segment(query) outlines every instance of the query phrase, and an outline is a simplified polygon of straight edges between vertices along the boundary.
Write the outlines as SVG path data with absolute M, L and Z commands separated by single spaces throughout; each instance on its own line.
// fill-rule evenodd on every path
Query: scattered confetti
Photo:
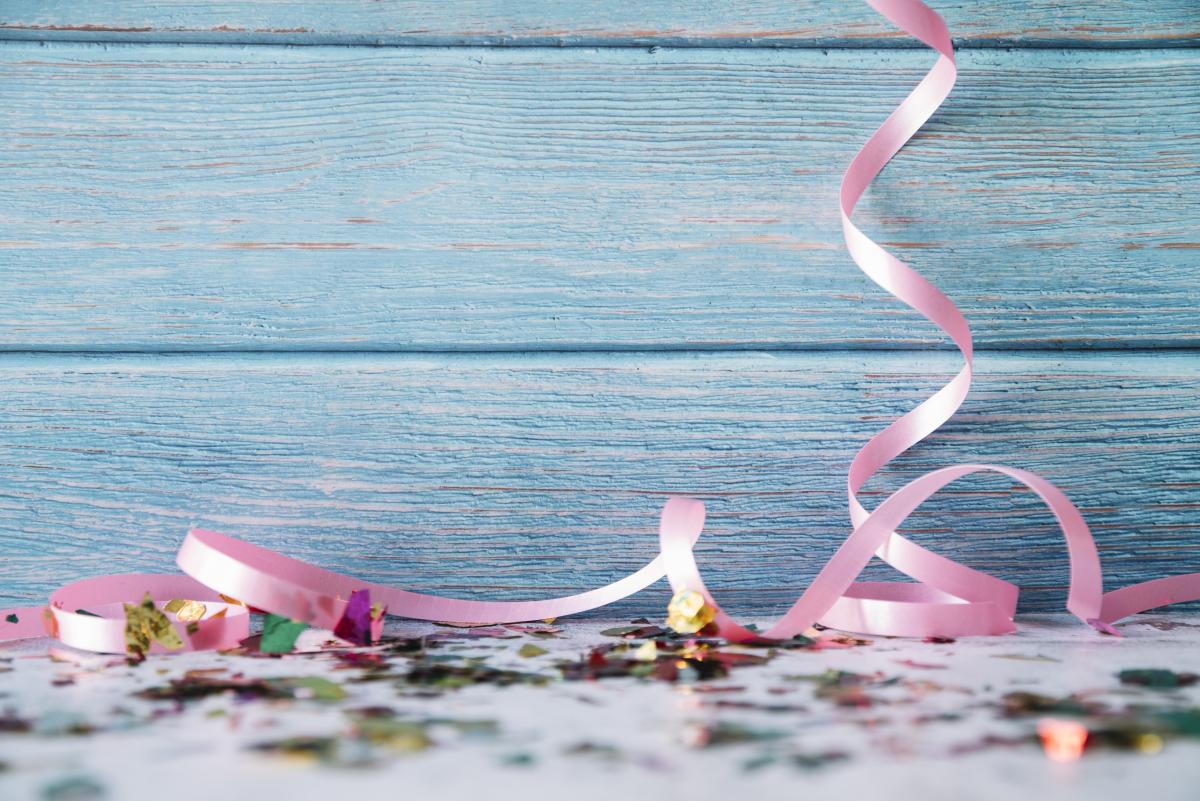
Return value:
M 240 700 L 265 699 L 302 699 L 322 701 L 338 701 L 346 697 L 346 692 L 342 686 L 322 677 L 295 677 L 252 679 L 216 677 L 203 672 L 191 672 L 181 678 L 172 680 L 166 685 L 147 688 L 136 693 L 137 697 L 150 700 L 171 700 L 179 703 L 196 700 L 216 695 L 230 695 Z
M 368 628 L 383 610 L 353 593 L 343 618 L 353 631 L 329 632 L 270 615 L 251 645 L 220 653 L 192 653 L 128 668 L 126 660 L 62 654 L 45 661 L 0 657 L 0 672 L 51 665 L 42 681 L 47 693 L 78 692 L 60 705 L 27 710 L 16 694 L 0 705 L 0 747 L 50 738 L 97 738 L 170 719 L 230 738 L 244 759 L 307 762 L 317 770 L 374 769 L 395 760 L 429 759 L 426 753 L 445 750 L 445 758 L 468 764 L 473 752 L 492 766 L 535 772 L 557 759 L 593 760 L 595 767 L 671 775 L 690 760 L 743 773 L 840 770 L 845 763 L 865 766 L 864 737 L 873 763 L 1006 749 L 1032 760 L 1089 761 L 1106 751 L 1148 756 L 1187 742 L 1200 749 L 1200 675 L 1167 668 L 1090 671 L 1092 684 L 1065 685 L 1055 655 L 976 651 L 976 656 L 1029 663 L 992 668 L 992 675 L 1012 674 L 1009 682 L 988 686 L 958 669 L 971 646 L 939 641 L 946 664 L 920 658 L 933 652 L 918 642 L 883 638 L 874 643 L 830 630 L 815 630 L 788 642 L 729 643 L 704 629 L 684 633 L 640 619 L 581 637 L 577 628 L 534 624 L 427 629 L 415 637 L 375 637 Z M 614 721 L 629 696 L 636 696 L 641 717 L 668 700 L 671 715 L 648 719 L 655 746 L 633 736 L 627 741 L 586 729 L 586 739 L 570 740 L 502 711 L 540 699 L 576 718 L 596 706 Z M 129 613 L 150 646 L 163 623 L 144 602 Z M 130 682 L 119 698 L 83 711 L 71 705 L 76 698 L 102 697 L 103 682 Z M 8 771 L 31 770 L 26 757 L 8 747 L 4 761 Z M 185 598 L 153 610 L 162 617 L 187 615 Z M 51 774 L 39 779 L 46 789 L 59 780 Z M 704 617 L 692 604 L 678 611 Z M 513 692 L 511 706 L 495 699 Z M 470 709 L 462 720 L 448 714 Z M 69 787 L 55 798 L 71 799 Z M 988 734 L 987 724 L 1006 727 Z

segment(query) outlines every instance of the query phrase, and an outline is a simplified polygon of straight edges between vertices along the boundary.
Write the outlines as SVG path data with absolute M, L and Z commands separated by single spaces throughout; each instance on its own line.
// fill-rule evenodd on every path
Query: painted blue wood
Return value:
M 720 3 L 698 3 L 693 0 L 644 0 L 638 3 L 584 2 L 577 0 L 524 0 L 514 3 L 479 0 L 432 1 L 428 0 L 340 0 L 336 4 L 314 0 L 277 0 L 269 3 L 220 0 L 198 3 L 185 0 L 7 0 L 0 10 L 0 34 L 8 37 L 113 41 L 391 45 L 539 45 L 568 46 L 660 45 L 811 47 L 913 45 L 861 2 L 820 2 L 816 0 L 730 0 Z M 959 46 L 1163 46 L 1195 44 L 1200 38 L 1200 7 L 1192 0 L 1104 0 L 1084 4 L 1067 0 L 1025 0 L 1019 3 L 982 3 L 975 0 L 940 0 L 931 3 L 947 20 Z
M 170 569 L 174 551 L 190 523 L 216 527 L 367 578 L 466 596 L 526 597 L 594 586 L 632 569 L 655 552 L 656 511 L 669 493 L 705 498 L 712 516 L 699 551 L 707 576 L 741 609 L 776 610 L 801 589 L 846 534 L 844 471 L 854 449 L 895 415 L 917 403 L 958 367 L 950 354 L 749 354 L 335 355 L 15 356 L 0 357 L 0 551 L 5 555 L 0 603 L 35 601 L 58 582 L 103 572 Z M 867 503 L 921 471 L 965 459 L 1017 464 L 1059 481 L 1093 526 L 1112 585 L 1200 567 L 1199 507 L 1200 360 L 1191 354 L 1022 354 L 984 354 L 976 390 L 958 419 L 875 482 Z M 917 540 L 1029 586 L 1028 609 L 1052 609 L 1062 601 L 1067 562 L 1050 517 L 1029 496 L 1001 479 L 962 481 L 911 520 Z M 665 599 L 661 589 L 629 602 L 622 610 L 658 614 Z
M 834 200 L 838 176 L 854 150 L 931 62 L 923 51 L 390 49 L 6 44 L 0 56 L 0 348 L 78 350 L 456 350 L 746 348 L 892 348 L 937 343 L 935 334 L 862 278 L 844 254 Z M 1200 336 L 1197 221 L 1200 209 L 1200 111 L 1200 51 L 966 51 L 960 84 L 946 107 L 870 191 L 860 224 L 913 263 L 962 305 L 983 348 L 1195 346 Z
M 866 353 L 936 343 L 931 333 L 859 276 L 842 252 L 833 194 L 845 161 L 930 62 L 863 6 L 811 2 L 583 4 L 544 0 L 516 4 L 281 0 L 271 4 L 10 0 L 0 8 L 0 351 L 0 603 L 34 602 L 63 580 L 117 570 L 166 570 L 188 524 L 211 525 L 371 579 L 464 596 L 527 597 L 597 586 L 652 556 L 656 509 L 671 492 L 704 497 L 712 517 L 699 554 L 713 585 L 742 610 L 771 613 L 791 601 L 845 534 L 844 469 L 855 448 L 957 367 L 948 353 Z M 931 467 L 966 459 L 1012 463 L 1045 473 L 1077 500 L 1095 530 L 1112 586 L 1200 567 L 1200 360 L 1195 356 L 1200 160 L 1198 121 L 1200 10 L 1192 0 L 998 4 L 938 2 L 959 39 L 963 77 L 949 104 L 870 191 L 861 223 L 961 302 L 985 349 L 978 386 L 962 416 L 879 478 L 868 501 Z M 920 542 L 1031 587 L 1025 609 L 1057 608 L 1067 570 L 1049 515 L 1004 480 L 984 479 L 956 486 L 910 521 Z M 659 614 L 666 595 L 661 587 L 608 612 Z M 174 46 L 173 42 L 391 45 L 395 48 Z M 1173 348 L 1166 352 L 1047 354 L 1062 348 Z M 573 50 L 442 48 L 427 45 L 569 45 Z M 30 44 L 21 39 L 144 44 Z M 311 351 L 453 351 L 440 354 Z M 78 350 L 151 353 L 84 356 Z

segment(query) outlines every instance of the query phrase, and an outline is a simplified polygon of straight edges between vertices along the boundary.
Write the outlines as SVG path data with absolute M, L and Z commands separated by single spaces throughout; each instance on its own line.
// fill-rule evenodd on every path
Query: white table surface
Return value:
M 724 691 L 629 678 L 552 682 L 545 686 L 472 686 L 427 698 L 405 695 L 393 680 L 347 684 L 360 670 L 333 670 L 338 661 L 328 653 L 271 659 L 209 653 L 154 657 L 134 668 L 117 658 L 82 654 L 51 660 L 45 640 L 0 645 L 0 710 L 32 722 L 34 732 L 0 734 L 0 799 L 202 799 L 507 798 L 834 799 L 1136 799 L 1200 799 L 1200 740 L 1169 740 L 1159 754 L 1088 750 L 1078 762 L 1051 762 L 1036 744 L 996 745 L 962 755 L 954 752 L 992 735 L 1008 738 L 1034 732 L 1038 718 L 1004 719 L 993 703 L 1006 692 L 1024 690 L 1053 695 L 1082 692 L 1115 708 L 1140 703 L 1185 707 L 1200 706 L 1200 686 L 1168 691 L 1121 686 L 1115 675 L 1119 669 L 1145 667 L 1200 672 L 1200 617 L 1168 612 L 1128 620 L 1121 638 L 1104 637 L 1066 617 L 1021 618 L 1019 634 L 941 644 L 881 638 L 857 648 L 781 652 L 766 665 L 734 668 L 729 677 L 704 684 Z M 260 753 L 251 746 L 295 735 L 341 735 L 347 731 L 347 709 L 383 704 L 412 719 L 487 720 L 497 724 L 492 735 L 466 736 L 448 724 L 427 728 L 433 745 L 416 753 L 343 742 L 333 763 Z M 204 667 L 255 677 L 322 675 L 344 685 L 348 696 L 340 702 L 239 700 L 224 694 L 183 704 L 130 697 L 132 693 Z M 576 659 L 604 641 L 599 630 L 629 621 L 565 620 L 558 638 L 475 639 L 442 643 L 432 654 L 487 655 L 488 664 L 556 675 L 555 658 Z M 814 696 L 813 683 L 784 678 L 830 669 L 900 676 L 900 684 L 868 692 L 882 701 L 867 708 L 844 708 Z M 719 722 L 780 733 L 775 739 L 697 748 L 696 731 Z M 850 757 L 810 770 L 792 764 L 790 755 L 843 751 Z M 389 636 L 458 631 L 403 621 L 388 628 Z M 732 701 L 779 705 L 780 711 L 715 705 Z M 528 642 L 551 652 L 522 658 L 515 651 Z M 62 733 L 80 722 L 100 730 L 82 736 Z M 918 722 L 943 712 L 959 713 L 962 719 Z M 404 671 L 409 660 L 397 656 L 394 669 Z

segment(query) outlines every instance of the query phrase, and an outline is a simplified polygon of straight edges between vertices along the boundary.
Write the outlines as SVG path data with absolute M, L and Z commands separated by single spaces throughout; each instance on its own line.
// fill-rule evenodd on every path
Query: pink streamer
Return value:
M 158 601 L 181 598 L 204 601 L 210 614 L 194 626 L 174 623 L 187 650 L 231 647 L 248 634 L 248 609 L 221 599 L 222 593 L 260 609 L 330 630 L 339 624 L 352 594 L 365 590 L 391 614 L 414 619 L 494 623 L 558 617 L 601 607 L 642 590 L 666 575 L 674 591 L 699 591 L 716 611 L 717 634 L 735 641 L 790 638 L 819 623 L 842 630 L 892 636 L 957 636 L 1013 632 L 1018 587 L 928 551 L 894 532 L 918 506 L 950 482 L 979 471 L 999 472 L 1030 487 L 1050 508 L 1067 543 L 1070 573 L 1067 610 L 1099 631 L 1114 633 L 1113 622 L 1147 609 L 1200 598 L 1200 573 L 1163 578 L 1103 593 L 1101 565 L 1090 531 L 1076 507 L 1050 482 L 1024 470 L 994 465 L 958 465 L 932 471 L 903 486 L 870 512 L 858 501 L 857 492 L 887 463 L 934 432 L 957 411 L 969 391 L 972 374 L 972 335 L 958 308 L 931 283 L 862 233 L 849 218 L 862 194 L 888 162 L 940 106 L 953 87 L 957 73 L 950 36 L 941 17 L 918 0 L 866 0 L 874 9 L 939 54 L 935 65 L 858 152 L 843 177 L 840 200 L 844 236 L 850 256 L 873 281 L 939 327 L 961 351 L 965 365 L 947 385 L 873 437 L 856 453 L 848 473 L 848 500 L 853 530 L 788 612 L 764 633 L 742 627 L 721 609 L 703 583 L 692 549 L 702 529 L 706 513 L 700 501 L 672 497 L 661 512 L 659 556 L 636 572 L 609 585 L 571 596 L 540 601 L 488 602 L 444 598 L 368 583 L 211 531 L 191 529 L 177 556 L 177 565 L 190 576 L 129 574 L 81 580 L 54 592 L 47 607 L 0 610 L 0 641 L 50 633 L 65 644 L 88 650 L 119 653 L 125 650 L 123 602 L 137 602 L 147 591 Z M 877 556 L 917 583 L 861 582 L 855 580 L 870 559 Z

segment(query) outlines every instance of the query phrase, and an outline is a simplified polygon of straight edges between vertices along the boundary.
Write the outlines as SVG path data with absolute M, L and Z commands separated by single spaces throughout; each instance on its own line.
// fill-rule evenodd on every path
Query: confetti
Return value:
M 252 750 L 262 753 L 272 754 L 307 761 L 334 762 L 339 751 L 339 742 L 337 738 L 328 736 L 298 736 L 275 741 L 259 743 L 252 746 Z
M 169 650 L 179 650 L 185 645 L 168 617 L 156 605 L 147 592 L 139 605 L 123 604 L 126 619 L 125 636 L 127 653 L 136 660 L 144 659 L 154 642 Z
M 335 626 L 333 632 L 338 637 L 359 646 L 368 645 L 377 640 L 382 627 L 382 622 L 385 611 L 383 607 L 371 604 L 369 590 L 366 589 L 352 592 L 343 615 Z
M 819 769 L 848 760 L 851 755 L 842 751 L 825 751 L 814 753 L 796 753 L 788 756 L 787 761 L 792 765 L 806 771 L 810 771 Z
M 714 723 L 692 724 L 685 727 L 681 733 L 681 739 L 684 745 L 693 748 L 707 748 L 758 741 L 782 739 L 788 735 L 785 731 L 774 729 L 753 729 L 740 724 L 724 721 Z
M 877 699 L 867 694 L 866 687 L 877 688 L 899 684 L 899 679 L 886 677 L 882 673 L 866 674 L 835 670 L 828 670 L 823 673 L 814 675 L 794 675 L 784 677 L 789 680 L 811 682 L 815 684 L 814 697 L 832 702 L 837 706 L 849 708 L 865 708 L 875 704 Z
M 14 613 L 10 613 L 5 617 L 6 622 L 11 624 L 15 624 L 19 623 L 19 619 L 18 615 Z
M 516 632 L 539 638 L 555 638 L 562 632 L 562 628 L 549 625 L 541 626 L 535 626 L 524 624 L 507 624 L 504 628 Z
M 178 621 L 185 622 L 196 622 L 204 618 L 207 611 L 206 607 L 203 603 L 196 601 L 180 599 L 173 599 L 164 606 L 164 611 L 174 613 Z
M 1171 689 L 1193 685 L 1200 681 L 1200 676 L 1192 673 L 1179 673 L 1166 669 L 1130 669 L 1121 671 L 1117 674 L 1120 682 L 1126 685 L 1134 685 L 1157 689 Z
M 340 701 L 346 697 L 346 690 L 338 684 L 321 677 L 292 677 L 253 679 L 239 678 L 224 678 L 210 675 L 204 671 L 191 671 L 183 677 L 171 680 L 168 684 L 144 689 L 134 693 L 136 697 L 148 700 L 170 700 L 179 703 L 219 695 L 230 694 L 242 700 L 259 699 L 289 699 L 328 702 Z
M 57 619 L 49 607 L 44 607 L 42 611 L 44 629 L 49 636 L 53 638 L 57 638 L 59 634 L 59 628 Z
M 479 752 L 492 764 L 508 765 L 504 754 L 526 754 L 510 764 L 542 765 L 552 759 L 585 756 L 657 774 L 699 759 L 723 760 L 745 771 L 835 770 L 866 738 L 876 746 L 870 764 L 1010 748 L 1015 759 L 1073 761 L 1103 751 L 1150 756 L 1185 740 L 1200 741 L 1200 709 L 1190 688 L 1200 684 L 1200 676 L 1165 668 L 1089 671 L 1094 683 L 1060 695 L 1029 691 L 1036 669 L 992 663 L 988 678 L 1010 672 L 1010 684 L 987 686 L 963 672 L 962 686 L 939 684 L 908 668 L 945 668 L 927 661 L 928 645 L 878 640 L 869 654 L 823 650 L 819 642 L 849 636 L 826 630 L 785 643 L 735 644 L 715 636 L 679 632 L 640 620 L 606 629 L 577 650 L 578 629 L 541 636 L 544 626 L 518 624 L 384 638 L 371 648 L 349 649 L 320 629 L 296 639 L 304 624 L 274 615 L 254 641 L 286 634 L 282 645 L 293 652 L 266 661 L 245 659 L 264 654 L 249 645 L 206 659 L 201 653 L 154 664 L 160 680 L 146 684 L 147 670 L 128 672 L 123 659 L 92 663 L 62 662 L 44 679 L 44 687 L 82 687 L 113 666 L 136 680 L 127 703 L 110 706 L 111 711 L 40 712 L 31 717 L 0 711 L 0 734 L 16 737 L 95 737 L 164 719 L 207 721 L 252 754 L 313 762 L 323 767 L 376 767 L 454 745 L 454 759 L 468 759 L 468 741 L 490 739 L 498 750 Z M 674 716 L 659 721 L 673 732 L 662 752 L 640 751 L 636 740 L 613 739 L 620 751 L 598 739 L 523 746 L 497 720 L 445 718 L 447 693 L 481 685 L 468 699 L 473 709 L 505 709 L 493 696 L 518 686 L 532 688 L 510 699 L 518 705 L 538 696 L 548 702 L 617 708 L 634 682 L 638 699 L 669 698 Z M 369 621 L 383 611 L 359 595 L 347 623 Z M 1034 662 L 1058 661 L 1040 654 L 997 654 L 987 647 L 974 656 Z M 824 669 L 855 664 L 905 666 L 896 673 Z M 990 714 L 1007 730 L 987 736 L 980 727 Z M 187 598 L 162 605 L 160 615 L 180 614 Z M 23 668 L 24 662 L 0 655 L 0 671 Z M 579 682 L 613 682 L 609 693 L 582 686 Z M 948 658 L 972 647 L 939 643 Z M 514 658 L 529 659 L 530 670 L 505 668 Z M 740 671 L 765 665 L 758 680 Z M 395 710 L 387 704 L 398 695 L 404 701 Z
M 1073 721 L 1065 721 L 1046 718 L 1038 723 L 1037 731 L 1047 757 L 1056 762 L 1068 762 L 1076 760 L 1081 756 L 1088 737 L 1088 730 L 1083 724 Z
M 658 654 L 656 643 L 652 640 L 648 640 L 640 646 L 634 653 L 634 659 L 638 661 L 649 662 L 653 662 L 657 660 Z
M 910 659 L 902 659 L 900 660 L 895 660 L 896 663 L 910 668 L 927 670 L 944 669 L 948 668 L 948 665 L 942 664 L 920 662 Z
M 271 654 L 287 653 L 292 651 L 296 641 L 300 635 L 308 627 L 307 624 L 269 613 L 265 619 L 259 647 L 260 652 Z
M 641 639 L 649 637 L 670 636 L 673 632 L 669 629 L 654 625 L 630 625 L 605 629 L 599 632 L 602 636 L 615 637 L 626 639 Z
M 689 634 L 699 632 L 711 623 L 715 618 L 715 609 L 708 605 L 703 595 L 694 591 L 683 589 L 674 595 L 669 602 L 666 625 L 676 632 L 682 634 Z
M 400 720 L 390 716 L 372 715 L 359 718 L 354 725 L 354 734 L 376 745 L 382 745 L 396 751 L 405 752 L 423 751 L 434 744 L 427 730 L 428 725 L 418 721 Z
M 1048 714 L 1083 715 L 1102 712 L 1102 706 L 1095 702 L 1087 702 L 1075 696 L 1060 698 L 1024 691 L 1006 693 L 1001 700 L 1003 713 L 1011 718 L 1034 714 Z
M 483 684 L 500 686 L 523 685 L 541 686 L 551 682 L 551 677 L 539 674 L 500 669 L 483 664 L 471 663 L 460 665 L 449 664 L 425 659 L 415 663 L 400 678 L 400 682 L 405 685 L 450 690 L 468 686 Z
M 1029 655 L 1015 653 L 1011 654 L 999 654 L 993 655 L 993 658 L 1019 661 L 1049 663 L 1059 663 L 1061 660 L 1039 654 Z
M 106 791 L 103 785 L 89 777 L 72 775 L 54 781 L 42 787 L 41 796 L 42 801 L 89 801 L 93 799 L 101 799 L 106 797 Z

